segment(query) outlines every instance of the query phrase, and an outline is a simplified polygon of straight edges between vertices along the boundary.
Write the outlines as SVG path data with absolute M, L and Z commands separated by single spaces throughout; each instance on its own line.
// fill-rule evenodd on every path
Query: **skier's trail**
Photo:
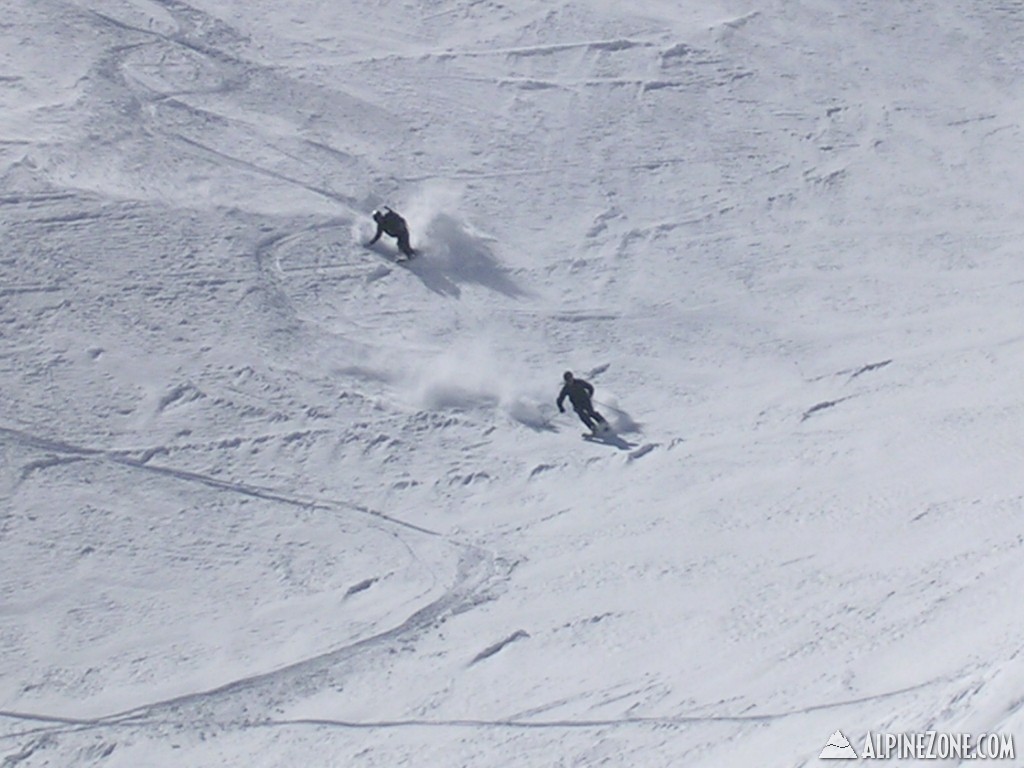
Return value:
M 198 484 L 223 492 L 248 496 L 300 508 L 352 513 L 367 517 L 369 525 L 388 527 L 415 554 L 416 542 L 402 535 L 438 541 L 451 549 L 457 561 L 454 579 L 444 592 L 395 625 L 359 640 L 283 667 L 241 678 L 213 688 L 187 693 L 93 719 L 58 717 L 41 714 L 0 712 L 0 716 L 46 724 L 1 738 L 15 738 L 43 733 L 117 726 L 199 722 L 224 725 L 260 719 L 288 702 L 326 689 L 341 688 L 346 678 L 361 667 L 385 667 L 397 648 L 420 634 L 431 630 L 448 616 L 464 612 L 489 599 L 489 591 L 507 577 L 509 569 L 493 552 L 368 508 L 346 502 L 293 495 L 242 482 L 222 480 L 199 473 L 144 463 L 117 453 L 77 445 L 9 427 L 0 427 L 0 438 L 51 453 L 58 453 L 79 460 L 109 463 L 187 483 Z
M 32 713 L 0 712 L 3 717 L 46 724 L 0 737 L 4 740 L 47 733 L 100 729 L 128 725 L 133 727 L 202 724 L 206 727 L 244 726 L 264 719 L 265 715 L 301 696 L 309 696 L 326 689 L 340 689 L 349 675 L 362 665 L 383 666 L 402 643 L 434 627 L 448 616 L 465 611 L 486 600 L 487 591 L 505 575 L 493 554 L 480 548 L 463 545 L 454 582 L 440 597 L 419 609 L 400 624 L 356 642 L 282 668 L 240 679 L 212 689 L 193 692 L 93 719 L 56 717 Z

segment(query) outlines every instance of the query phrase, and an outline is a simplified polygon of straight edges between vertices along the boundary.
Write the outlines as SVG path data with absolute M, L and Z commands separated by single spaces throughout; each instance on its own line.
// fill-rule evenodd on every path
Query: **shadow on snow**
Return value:
M 499 262 L 491 247 L 485 239 L 468 231 L 462 223 L 447 214 L 437 214 L 426 228 L 418 256 L 401 265 L 419 278 L 428 289 L 441 295 L 457 298 L 461 297 L 461 285 L 477 285 L 512 298 L 517 298 L 527 295 Z M 374 246 L 373 250 L 394 260 L 393 249 Z

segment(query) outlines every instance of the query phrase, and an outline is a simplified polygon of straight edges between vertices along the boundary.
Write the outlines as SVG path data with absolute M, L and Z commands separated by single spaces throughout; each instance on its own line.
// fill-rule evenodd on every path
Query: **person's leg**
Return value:
M 602 415 L 595 410 L 592 404 L 588 402 L 584 410 L 586 411 L 587 415 L 597 422 L 603 423 L 606 421 Z
M 398 234 L 398 248 L 403 254 L 410 257 L 414 255 L 415 251 L 411 248 L 408 230 L 404 230 Z
M 593 431 L 595 424 L 591 417 L 585 411 L 581 409 L 577 409 L 576 412 L 581 420 L 587 427 Z

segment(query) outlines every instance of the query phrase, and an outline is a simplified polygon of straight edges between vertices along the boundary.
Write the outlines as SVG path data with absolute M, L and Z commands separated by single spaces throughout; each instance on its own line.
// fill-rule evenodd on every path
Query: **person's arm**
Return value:
M 376 233 L 372 239 L 366 245 L 372 245 L 376 243 L 380 238 L 383 232 L 383 228 L 378 220 Z
M 564 385 L 556 401 L 559 411 L 564 413 L 564 409 L 563 402 L 568 394 L 568 388 Z
M 587 392 L 588 396 L 592 397 L 594 393 L 594 389 L 593 385 L 586 381 L 580 379 L 580 383 Z

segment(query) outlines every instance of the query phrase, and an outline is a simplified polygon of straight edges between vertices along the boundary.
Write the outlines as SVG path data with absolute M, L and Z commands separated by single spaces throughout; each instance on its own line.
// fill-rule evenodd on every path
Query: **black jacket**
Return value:
M 396 212 L 388 208 L 384 208 L 381 215 L 376 218 L 377 227 L 377 231 L 370 244 L 375 243 L 384 233 L 397 238 L 408 231 L 406 221 Z
M 568 397 L 575 410 L 589 410 L 591 407 L 591 398 L 594 392 L 594 387 L 588 382 L 582 379 L 575 378 L 571 381 L 566 383 L 563 387 L 557 399 L 557 406 L 562 409 L 562 404 L 565 398 Z

